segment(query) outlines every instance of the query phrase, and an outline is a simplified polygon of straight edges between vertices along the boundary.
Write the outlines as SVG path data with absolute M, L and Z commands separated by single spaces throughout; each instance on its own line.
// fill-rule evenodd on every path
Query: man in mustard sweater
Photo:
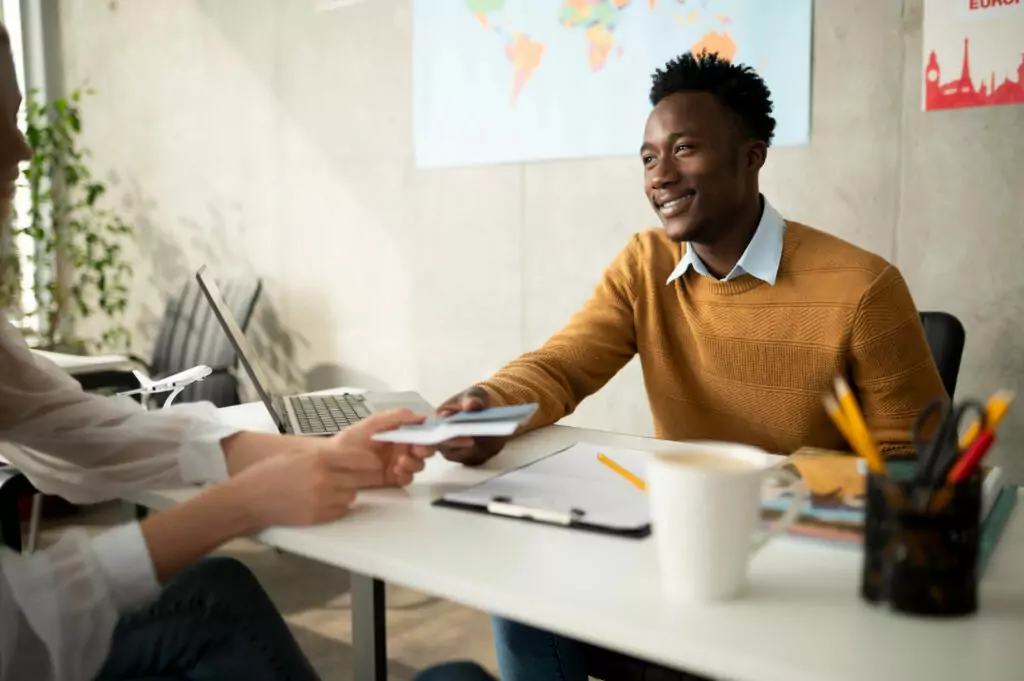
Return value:
M 945 394 L 911 295 L 898 270 L 882 258 L 814 228 L 784 219 L 759 192 L 758 175 L 766 160 L 775 125 L 769 91 L 754 70 L 706 55 L 696 58 L 686 54 L 655 73 L 650 98 L 653 105 L 640 150 L 645 192 L 663 227 L 635 234 L 604 274 L 591 299 L 544 346 L 513 361 L 488 380 L 453 397 L 440 408 L 443 414 L 505 404 L 536 402 L 541 405 L 530 429 L 557 422 L 613 377 L 635 354 L 639 354 L 657 437 L 675 440 L 713 439 L 746 443 L 785 454 L 805 445 L 846 448 L 820 402 L 836 374 L 843 374 L 855 388 L 870 428 L 887 453 L 909 452 L 911 423 L 928 400 Z M 509 621 L 494 621 L 499 662 L 504 680 L 586 679 L 583 646 Z M 470 465 L 480 464 L 501 450 L 503 440 L 479 439 L 452 442 L 441 451 L 446 458 Z

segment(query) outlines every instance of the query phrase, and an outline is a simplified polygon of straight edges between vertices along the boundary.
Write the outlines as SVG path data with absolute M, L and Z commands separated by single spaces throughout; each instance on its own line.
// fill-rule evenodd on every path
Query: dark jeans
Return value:
M 496 654 L 501 677 L 505 681 L 587 681 L 588 676 L 584 645 L 575 641 L 555 634 L 499 617 L 492 617 L 492 624 Z
M 220 681 L 227 679 L 254 681 L 317 681 L 318 676 L 298 646 L 284 621 L 252 573 L 239 561 L 228 558 L 209 558 L 191 567 L 169 583 L 155 603 L 137 612 L 124 616 L 116 627 L 109 655 L 97 679 L 101 681 L 155 681 L 159 680 Z
M 658 665 L 592 646 L 536 628 L 494 616 L 492 621 L 498 664 L 503 681 L 587 681 L 588 675 L 607 681 L 701 681 L 700 677 L 662 667 Z M 444 677 L 437 676 L 437 681 L 443 681 Z M 463 677 L 453 676 L 454 681 Z
M 443 664 L 423 671 L 416 676 L 413 681 L 497 681 L 489 673 L 474 663 L 460 661 Z

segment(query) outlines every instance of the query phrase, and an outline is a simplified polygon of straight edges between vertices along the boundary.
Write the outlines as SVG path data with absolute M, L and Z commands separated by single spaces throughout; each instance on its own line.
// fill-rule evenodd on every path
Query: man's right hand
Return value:
M 445 459 L 471 466 L 480 465 L 499 453 L 509 439 L 508 437 L 466 437 L 448 441 L 438 446 L 438 450 Z M 475 386 L 453 396 L 441 405 L 436 412 L 441 417 L 467 411 L 479 411 L 491 407 L 491 400 L 487 392 L 479 387 Z

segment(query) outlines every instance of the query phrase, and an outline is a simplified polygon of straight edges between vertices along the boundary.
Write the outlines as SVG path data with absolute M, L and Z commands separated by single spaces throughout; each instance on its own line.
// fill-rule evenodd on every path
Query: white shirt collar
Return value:
M 763 211 L 755 233 L 743 254 L 733 269 L 722 281 L 728 282 L 743 275 L 748 274 L 771 285 L 776 281 L 782 254 L 785 229 L 785 221 L 777 210 L 765 198 Z M 665 284 L 670 284 L 685 274 L 691 266 L 700 275 L 715 278 L 688 242 L 682 257 Z

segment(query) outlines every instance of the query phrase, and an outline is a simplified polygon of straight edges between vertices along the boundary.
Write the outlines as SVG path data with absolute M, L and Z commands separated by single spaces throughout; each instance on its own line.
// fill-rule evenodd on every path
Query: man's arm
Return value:
M 574 411 L 581 401 L 601 388 L 636 354 L 635 307 L 636 298 L 634 280 L 639 267 L 638 238 L 634 237 L 606 270 L 593 295 L 568 323 L 539 349 L 514 360 L 480 386 L 486 391 L 492 404 L 512 404 L 536 402 L 541 406 L 527 428 L 534 428 L 553 423 Z
M 905 281 L 895 267 L 889 265 L 870 286 L 860 301 L 853 325 L 849 359 L 851 376 L 868 425 L 884 454 L 889 455 L 913 454 L 911 432 L 914 420 L 928 402 L 937 397 L 945 397 L 946 393 L 932 356 L 919 315 Z

